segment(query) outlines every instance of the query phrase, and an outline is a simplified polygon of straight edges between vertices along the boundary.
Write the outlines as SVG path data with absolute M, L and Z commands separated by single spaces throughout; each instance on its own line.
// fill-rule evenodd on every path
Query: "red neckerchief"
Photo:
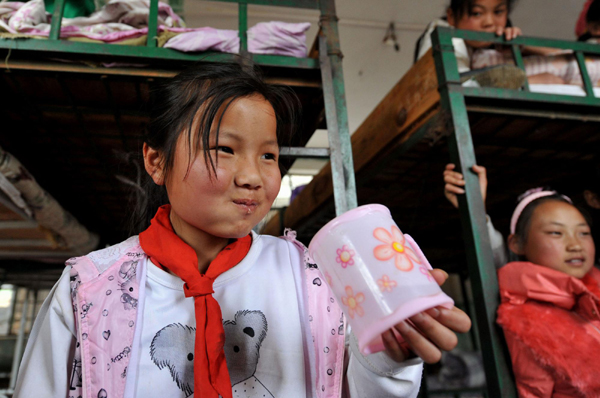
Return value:
M 163 266 L 184 280 L 184 292 L 186 297 L 194 297 L 196 324 L 196 330 L 194 356 L 194 397 L 201 398 L 232 398 L 232 389 L 223 348 L 225 339 L 220 306 L 213 296 L 213 283 L 217 276 L 238 264 L 249 252 L 252 240 L 250 235 L 235 241 L 224 248 L 210 264 L 205 274 L 199 272 L 196 252 L 174 233 L 169 217 L 171 206 L 165 205 L 160 207 L 151 222 L 151 226 L 139 235 L 140 245 L 154 264 Z

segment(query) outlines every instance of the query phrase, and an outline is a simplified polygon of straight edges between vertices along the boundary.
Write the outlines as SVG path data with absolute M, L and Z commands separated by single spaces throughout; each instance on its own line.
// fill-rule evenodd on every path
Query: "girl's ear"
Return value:
M 454 27 L 457 25 L 455 25 L 456 21 L 453 12 L 449 6 L 446 13 L 447 20 L 450 25 Z
M 524 252 L 522 248 L 518 238 L 515 234 L 510 234 L 507 240 L 509 249 L 514 253 L 520 256 L 524 255 Z
M 143 144 L 143 149 L 144 165 L 147 172 L 153 180 L 155 184 L 160 185 L 164 185 L 164 169 L 163 167 L 164 163 L 162 154 L 158 151 L 151 147 L 146 143 Z

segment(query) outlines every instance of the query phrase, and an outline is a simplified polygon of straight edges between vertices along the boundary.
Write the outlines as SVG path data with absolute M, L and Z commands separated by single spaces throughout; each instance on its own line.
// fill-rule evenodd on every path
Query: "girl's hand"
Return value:
M 456 347 L 458 341 L 455 333 L 465 333 L 471 328 L 471 320 L 464 312 L 454 306 L 451 310 L 441 307 L 436 307 L 411 317 L 410 322 L 404 321 L 393 327 L 404 339 L 404 343 L 399 343 L 395 337 L 393 331 L 389 330 L 382 334 L 383 341 L 388 355 L 396 362 L 402 362 L 414 356 L 419 356 L 427 363 L 436 363 L 441 359 L 442 351 L 449 351 Z M 435 268 L 431 274 L 441 286 L 448 277 L 448 273 Z
M 446 197 L 455 208 L 458 208 L 458 202 L 457 195 L 466 193 L 463 187 L 465 186 L 464 176 L 461 173 L 454 171 L 456 165 L 452 164 L 447 164 L 443 174 L 445 186 L 444 187 L 444 194 Z M 487 191 L 487 173 L 485 167 L 477 165 L 474 165 L 471 170 L 476 173 L 478 177 L 483 201 L 485 203 Z
M 497 29 L 496 34 L 498 36 L 505 36 L 505 39 L 509 41 L 517 37 L 522 35 L 522 32 L 520 28 L 516 27 L 511 27 L 503 28 L 501 27 Z

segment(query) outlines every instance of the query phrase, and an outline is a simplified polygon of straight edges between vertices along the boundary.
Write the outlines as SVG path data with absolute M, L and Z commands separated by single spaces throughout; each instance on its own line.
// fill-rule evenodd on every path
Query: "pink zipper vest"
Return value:
M 71 292 L 76 322 L 77 340 L 70 383 L 71 395 L 86 398 L 124 398 L 127 378 L 135 369 L 128 370 L 130 359 L 137 353 L 133 349 L 137 323 L 141 318 L 141 310 L 138 314 L 138 301 L 144 301 L 143 288 L 145 284 L 145 267 L 147 257 L 139 245 L 138 237 L 134 236 L 119 244 L 91 253 L 86 256 L 70 259 L 66 264 L 71 266 Z M 341 396 L 345 346 L 345 323 L 343 314 L 322 276 L 303 245 L 295 239 L 295 232 L 286 230 L 285 240 L 294 244 L 304 254 L 305 274 L 305 291 L 307 316 L 314 345 L 310 363 L 314 375 L 313 386 L 317 398 L 337 398 Z M 108 353 L 120 353 L 113 357 Z

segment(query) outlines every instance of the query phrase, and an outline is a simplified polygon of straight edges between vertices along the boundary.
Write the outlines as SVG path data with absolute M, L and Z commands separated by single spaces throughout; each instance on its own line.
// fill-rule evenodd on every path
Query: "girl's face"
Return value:
M 505 28 L 508 20 L 508 6 L 506 0 L 476 0 L 471 10 L 466 11 L 458 20 L 449 8 L 447 16 L 449 24 L 458 29 L 488 32 L 492 33 L 497 32 L 499 28 Z M 468 45 L 475 48 L 488 47 L 490 43 L 466 41 Z
M 580 212 L 572 205 L 559 201 L 547 201 L 537 206 L 533 213 L 526 243 L 518 245 L 511 240 L 511 250 L 520 255 L 524 255 L 530 262 L 557 270 L 580 279 L 592 269 L 595 257 L 595 247 L 588 224 Z
M 600 22 L 591 22 L 587 24 L 587 29 L 590 34 L 593 38 L 600 38 Z
M 210 137 L 210 153 L 216 167 L 216 176 L 210 166 L 206 164 L 202 149 L 188 167 L 188 141 L 186 133 L 181 134 L 177 143 L 173 167 L 167 181 L 167 191 L 172 208 L 171 219 L 178 233 L 201 235 L 207 237 L 228 238 L 240 238 L 245 236 L 265 217 L 280 190 L 281 176 L 278 164 L 279 149 L 276 132 L 277 127 L 275 113 L 270 103 L 260 95 L 254 95 L 249 97 L 236 99 L 229 107 L 222 117 L 217 147 L 215 133 L 219 113 L 215 119 Z

